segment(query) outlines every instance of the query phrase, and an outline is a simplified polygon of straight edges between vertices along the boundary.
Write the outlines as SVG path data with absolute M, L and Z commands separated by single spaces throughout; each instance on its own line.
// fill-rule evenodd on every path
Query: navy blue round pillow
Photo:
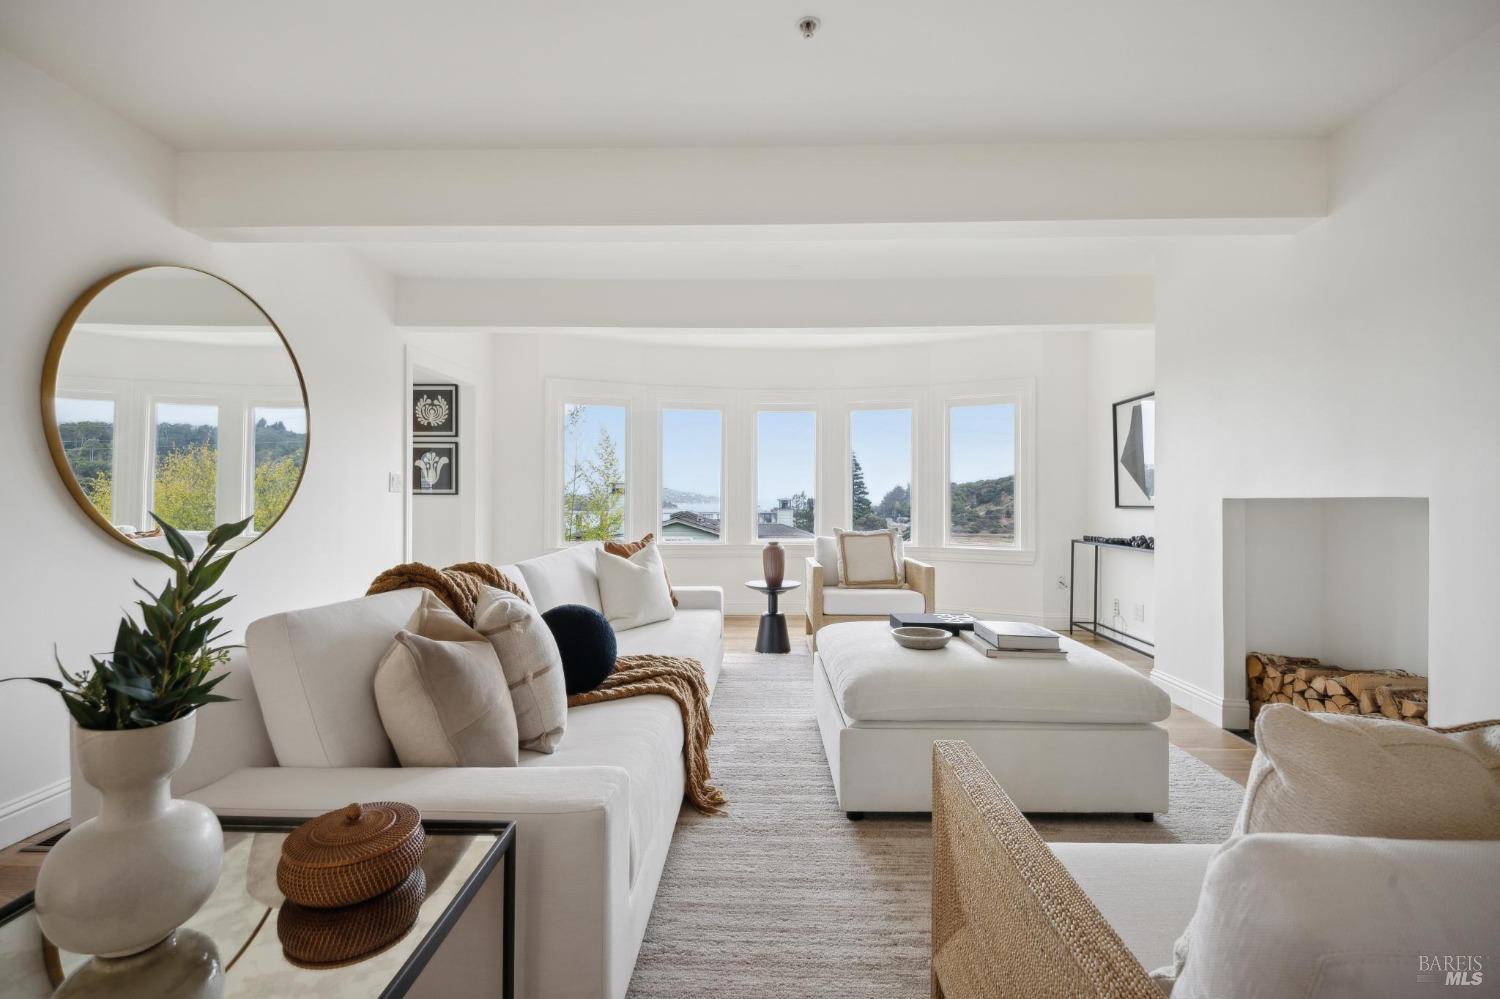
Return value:
M 595 689 L 614 671 L 617 654 L 616 637 L 606 618 L 597 610 L 583 605 L 563 604 L 546 611 L 541 616 L 554 636 L 561 655 L 567 695 L 573 695 Z

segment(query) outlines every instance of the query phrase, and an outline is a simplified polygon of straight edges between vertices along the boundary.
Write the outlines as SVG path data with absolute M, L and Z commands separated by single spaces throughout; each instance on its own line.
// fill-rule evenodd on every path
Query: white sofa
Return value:
M 371 687 L 377 662 L 420 601 L 420 591 L 404 590 L 269 617 L 253 623 L 247 631 L 248 671 L 241 660 L 220 689 L 239 700 L 204 709 L 193 754 L 174 782 L 174 792 L 201 801 L 221 814 L 302 816 L 321 813 L 357 800 L 393 799 L 411 803 L 429 818 L 517 821 L 517 995 L 534 999 L 621 997 L 626 993 L 684 794 L 683 730 L 677 705 L 663 696 L 640 697 L 570 709 L 564 738 L 553 755 L 523 752 L 518 768 L 400 769 L 382 730 Z M 722 663 L 723 595 L 718 587 L 675 587 L 681 605 L 672 619 L 617 634 L 619 653 L 669 653 L 702 661 L 712 690 Z M 499 968 L 500 922 L 498 874 L 424 973 L 418 992 L 436 995 L 488 994 L 485 977 Z M 594 545 L 581 545 L 500 569 L 527 589 L 540 610 L 571 602 L 599 608 Z

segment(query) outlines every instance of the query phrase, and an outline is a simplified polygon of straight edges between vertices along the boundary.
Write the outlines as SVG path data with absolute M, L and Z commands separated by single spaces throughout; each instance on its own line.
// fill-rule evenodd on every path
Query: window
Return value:
M 114 521 L 114 473 L 115 403 L 109 400 L 56 397 L 55 414 L 65 455 L 76 480 L 84 490 L 91 504 L 107 519 Z
M 181 531 L 210 531 L 217 522 L 218 434 L 219 411 L 216 405 L 157 403 L 154 412 L 154 454 L 151 511 Z
M 712 543 L 722 541 L 722 413 L 711 409 L 662 409 L 661 414 L 661 499 L 659 539 L 664 542 Z
M 877 530 L 895 526 L 903 540 L 910 540 L 912 519 L 911 498 L 912 463 L 912 409 L 880 409 L 876 410 L 856 410 L 850 413 L 850 473 L 851 525 L 854 530 Z
M 624 536 L 626 513 L 626 408 L 616 405 L 569 403 L 564 406 L 562 486 L 562 537 L 567 542 L 616 539 Z
M 811 539 L 815 534 L 816 438 L 816 413 L 809 411 L 762 411 L 757 413 L 756 432 L 757 467 L 756 472 L 756 538 L 761 539 Z
M 1012 403 L 951 406 L 948 411 L 948 542 L 957 545 L 990 546 L 1012 546 L 1016 543 L 1015 492 L 1016 447 L 1015 442 L 1016 406 Z
M 284 511 L 297 487 L 305 460 L 307 443 L 306 412 L 302 407 L 273 407 L 257 406 L 252 409 L 252 431 L 249 505 L 253 518 L 252 529 L 258 532 L 268 529 Z

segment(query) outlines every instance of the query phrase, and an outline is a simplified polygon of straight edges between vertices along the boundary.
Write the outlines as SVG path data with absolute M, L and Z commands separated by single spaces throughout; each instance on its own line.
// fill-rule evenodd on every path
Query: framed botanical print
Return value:
M 1120 508 L 1155 508 L 1155 405 L 1153 391 L 1112 404 L 1115 507 Z
M 415 471 L 412 490 L 414 495 L 458 495 L 458 441 L 440 442 L 420 442 L 413 445 L 412 460 Z
M 413 384 L 412 388 L 411 425 L 412 437 L 458 437 L 458 386 L 454 384 Z

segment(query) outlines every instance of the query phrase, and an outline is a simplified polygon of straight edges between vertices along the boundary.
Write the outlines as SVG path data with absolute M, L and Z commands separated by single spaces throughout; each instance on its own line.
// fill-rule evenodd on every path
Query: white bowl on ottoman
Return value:
M 812 677 L 815 711 L 840 807 L 854 818 L 865 812 L 930 812 L 932 743 L 942 738 L 969 742 L 1021 810 L 1040 812 L 1128 812 L 1144 816 L 1167 809 L 1169 773 L 1168 737 L 1157 724 L 1171 714 L 1170 697 L 1138 672 L 1070 639 L 1061 639 L 1067 659 L 988 658 L 963 640 L 939 650 L 917 651 L 898 646 L 883 622 L 856 622 L 828 625 L 819 632 Z

